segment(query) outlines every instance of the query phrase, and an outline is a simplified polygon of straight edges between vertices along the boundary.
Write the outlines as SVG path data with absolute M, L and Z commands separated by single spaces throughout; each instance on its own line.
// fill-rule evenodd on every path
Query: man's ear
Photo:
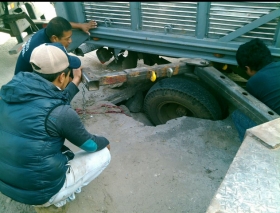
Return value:
M 64 83 L 65 79 L 65 77 L 66 77 L 64 72 L 62 72 L 58 77 L 58 82 L 60 83 Z
M 53 42 L 51 43 L 58 42 L 58 40 L 59 40 L 57 36 L 53 35 L 50 37 L 50 41 Z
M 252 76 L 256 74 L 256 71 L 251 69 L 249 66 L 245 66 L 246 70 L 246 73 L 250 76 Z

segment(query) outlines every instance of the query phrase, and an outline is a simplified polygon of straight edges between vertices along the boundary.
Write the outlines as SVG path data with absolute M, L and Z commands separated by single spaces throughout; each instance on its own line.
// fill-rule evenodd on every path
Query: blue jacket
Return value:
M 44 204 L 61 189 L 65 181 L 67 168 L 67 158 L 60 152 L 64 142 L 64 138 L 58 137 L 50 137 L 46 131 L 45 126 L 46 118 L 50 111 L 59 105 L 70 103 L 68 92 L 58 90 L 55 85 L 34 73 L 26 72 L 20 72 L 8 83 L 1 88 L 0 99 L 0 191 L 9 197 L 19 202 L 32 205 Z
M 249 93 L 265 104 L 273 110 L 278 114 L 280 115 L 280 61 L 278 62 L 273 62 L 267 65 L 260 70 L 253 76 L 248 80 L 246 87 Z
M 44 43 L 52 43 L 46 34 L 46 28 L 43 28 L 35 33 L 27 42 L 23 47 L 18 57 L 14 73 L 15 75 L 21 71 L 25 71 L 32 72 L 33 70 L 33 69 L 30 63 L 29 63 L 32 51 L 38 46 Z

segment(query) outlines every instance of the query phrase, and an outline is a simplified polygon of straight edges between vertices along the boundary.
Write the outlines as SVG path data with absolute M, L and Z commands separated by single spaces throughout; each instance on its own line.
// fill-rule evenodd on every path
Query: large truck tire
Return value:
M 154 124 L 154 125 L 158 125 L 163 124 L 172 119 L 184 116 L 195 117 L 204 119 L 217 120 L 222 119 L 222 111 L 219 104 L 212 94 L 208 91 L 202 86 L 191 79 L 174 77 L 170 78 L 163 79 L 153 85 L 148 92 L 145 98 L 144 103 L 144 110 L 147 115 Z
M 142 91 L 138 91 L 133 97 L 129 98 L 127 102 L 126 101 L 125 105 L 129 110 L 130 112 L 134 113 L 138 113 L 142 110 L 143 106 L 144 96 Z

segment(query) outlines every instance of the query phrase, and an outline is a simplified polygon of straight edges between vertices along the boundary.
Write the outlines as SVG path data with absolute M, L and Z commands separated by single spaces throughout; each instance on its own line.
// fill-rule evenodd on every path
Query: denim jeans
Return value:
M 75 199 L 75 193 L 81 193 L 81 188 L 87 185 L 94 179 L 107 167 L 111 160 L 110 152 L 106 146 L 105 148 L 97 152 L 92 153 L 81 150 L 81 151 L 75 153 L 75 156 L 73 160 L 69 161 L 70 166 L 66 174 L 66 178 L 65 182 L 63 186 L 58 193 L 53 196 L 48 202 L 42 205 L 36 205 L 36 207 L 48 207 L 53 204 L 57 207 L 60 207 L 71 201 Z
M 258 125 L 247 116 L 239 110 L 238 109 L 234 111 L 231 116 L 235 126 L 238 132 L 240 141 L 242 142 L 244 138 L 246 130 L 255 126 L 257 126 Z

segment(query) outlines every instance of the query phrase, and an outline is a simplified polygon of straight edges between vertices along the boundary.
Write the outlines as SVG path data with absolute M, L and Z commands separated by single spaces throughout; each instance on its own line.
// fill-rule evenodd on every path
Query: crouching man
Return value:
M 91 134 L 86 130 L 78 115 L 70 106 L 70 102 L 79 90 L 78 86 L 81 81 L 81 62 L 79 58 L 68 55 L 66 49 L 59 43 L 41 44 L 34 49 L 31 55 L 30 62 L 33 68 L 34 72 L 20 72 L 9 82 L 1 87 L 0 99 L 0 192 L 16 201 L 38 207 L 49 207 L 54 208 L 64 206 L 66 202 L 75 199 L 75 193 L 81 192 L 81 187 L 85 186 L 99 175 L 108 165 L 111 159 L 109 141 L 104 137 Z M 63 144 L 66 139 L 83 150 L 74 153 Z M 69 76 L 72 69 L 75 77 L 70 81 Z
M 280 62 L 274 60 L 269 49 L 263 41 L 258 38 L 256 38 L 241 45 L 238 49 L 236 55 L 236 59 L 239 66 L 246 74 L 250 77 L 246 85 L 246 89 L 249 93 L 280 115 Z M 243 141 L 247 129 L 248 129 L 258 125 L 241 111 L 237 109 L 233 112 L 231 116 L 238 132 L 241 143 Z

